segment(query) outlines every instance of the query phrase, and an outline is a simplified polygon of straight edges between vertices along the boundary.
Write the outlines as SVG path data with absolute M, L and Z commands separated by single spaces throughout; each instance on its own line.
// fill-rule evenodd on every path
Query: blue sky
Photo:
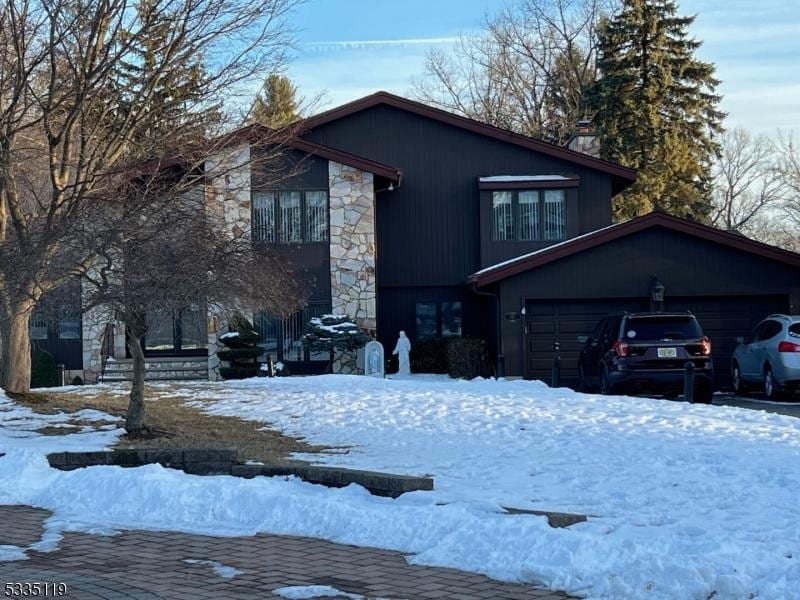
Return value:
M 321 107 L 328 108 L 382 89 L 401 94 L 408 92 L 412 78 L 422 73 L 426 51 L 434 47 L 447 48 L 459 33 L 479 30 L 486 12 L 495 12 L 503 3 L 497 0 L 308 0 L 296 9 L 292 22 L 297 29 L 298 51 L 288 70 L 306 98 L 325 94 Z M 741 125 L 753 131 L 772 134 L 778 129 L 800 129 L 800 3 L 795 0 L 678 0 L 683 14 L 698 14 L 691 33 L 705 43 L 698 54 L 704 59 L 716 63 L 724 98 L 722 108 L 729 113 L 727 126 Z

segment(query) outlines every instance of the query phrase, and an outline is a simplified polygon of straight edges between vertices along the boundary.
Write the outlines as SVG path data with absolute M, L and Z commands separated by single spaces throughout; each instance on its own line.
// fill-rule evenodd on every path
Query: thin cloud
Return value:
M 367 48 L 371 49 L 387 47 L 426 46 L 424 45 L 442 45 L 451 44 L 457 41 L 458 37 L 433 37 L 428 38 L 385 39 L 379 40 L 352 40 L 324 41 L 310 42 L 303 45 L 303 49 L 309 52 L 324 52 L 342 50 L 363 49 Z

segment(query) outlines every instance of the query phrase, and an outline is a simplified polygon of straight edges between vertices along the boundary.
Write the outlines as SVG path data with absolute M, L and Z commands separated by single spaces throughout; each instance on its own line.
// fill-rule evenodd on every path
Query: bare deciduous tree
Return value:
M 109 221 L 98 228 L 100 232 L 114 231 L 96 244 L 97 261 L 84 275 L 84 306 L 96 319 L 121 321 L 125 326 L 127 346 L 133 361 L 133 377 L 125 426 L 128 434 L 141 434 L 147 430 L 144 399 L 145 363 L 143 341 L 152 323 L 167 316 L 171 325 L 173 312 L 194 309 L 205 335 L 207 311 L 223 318 L 238 310 L 267 309 L 271 314 L 286 316 L 298 308 L 304 300 L 303 291 L 287 267 L 267 247 L 251 244 L 250 231 L 232 229 L 222 213 L 215 211 L 206 194 L 206 177 L 234 179 L 234 169 L 208 173 L 184 171 L 185 167 L 159 164 L 150 166 L 155 172 L 139 175 L 119 188 L 116 202 L 105 202 L 101 215 L 95 215 L 92 228 L 105 218 Z M 237 149 L 216 148 L 218 157 Z M 248 167 L 254 167 L 259 161 L 250 161 Z M 228 187 L 228 193 L 239 191 Z
M 601 18 L 613 6 L 613 0 L 520 0 L 488 20 L 481 34 L 461 37 L 451 52 L 434 51 L 429 54 L 424 76 L 415 83 L 415 94 L 419 99 L 432 105 L 495 125 L 562 144 L 568 141 L 578 120 L 590 116 L 585 91 L 596 79 L 597 26 Z
M 723 134 L 720 140 L 721 151 L 713 170 L 713 208 L 710 217 L 711 224 L 720 228 L 759 237 L 764 237 L 770 210 L 778 208 L 787 197 L 787 188 L 779 171 L 778 148 L 767 136 L 754 136 L 742 128 L 737 128 Z
M 284 18 L 295 0 L 152 0 L 135 4 L 129 0 L 1 0 L 0 5 L 0 387 L 13 391 L 27 391 L 30 377 L 29 315 L 44 294 L 87 272 L 98 258 L 93 244 L 85 245 L 77 235 L 96 198 L 114 198 L 132 165 L 146 158 L 177 153 L 204 126 L 213 127 L 204 117 L 212 107 L 220 111 L 223 128 L 228 122 L 223 108 L 250 82 L 261 79 L 282 61 L 288 44 Z M 165 94 L 175 65 L 199 60 L 202 67 L 194 70 L 181 96 Z M 194 157 L 199 165 L 205 157 Z
M 780 151 L 778 170 L 781 181 L 786 190 L 786 195 L 780 206 L 780 224 L 777 228 L 777 238 L 782 246 L 800 252 L 800 145 L 795 138 L 794 132 L 787 133 L 779 133 L 778 139 L 779 153 Z

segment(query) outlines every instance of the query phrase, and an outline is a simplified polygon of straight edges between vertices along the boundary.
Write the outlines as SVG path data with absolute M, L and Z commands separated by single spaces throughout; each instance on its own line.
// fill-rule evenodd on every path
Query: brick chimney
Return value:
M 599 157 L 600 151 L 600 142 L 590 119 L 580 119 L 577 124 L 576 130 L 569 140 L 567 145 L 569 149 L 586 154 L 593 157 Z

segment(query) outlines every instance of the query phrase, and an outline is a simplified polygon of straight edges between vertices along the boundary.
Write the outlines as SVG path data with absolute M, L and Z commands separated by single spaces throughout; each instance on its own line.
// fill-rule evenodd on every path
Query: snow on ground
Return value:
M 216 561 L 200 559 L 186 559 L 182 562 L 189 564 L 208 566 L 220 577 L 226 579 L 231 579 L 244 572 L 233 567 L 225 565 Z
M 271 592 L 275 595 L 283 598 L 295 600 L 301 600 L 331 597 L 348 598 L 352 600 L 360 600 L 364 598 L 362 595 L 346 593 L 331 586 L 323 585 L 313 585 L 311 586 L 289 586 L 276 589 Z
M 183 394 L 209 412 L 266 421 L 315 443 L 352 447 L 347 451 L 310 458 L 323 462 L 406 473 L 433 474 L 437 491 L 407 494 L 395 500 L 370 496 L 363 488 L 328 489 L 289 478 L 194 477 L 155 465 L 132 469 L 104 466 L 61 472 L 49 468 L 43 452 L 79 445 L 65 438 L 83 434 L 87 450 L 111 441 L 114 431 L 96 432 L 39 440 L 34 417 L 0 399 L 0 503 L 28 504 L 55 511 L 40 547 L 52 547 L 58 530 L 162 529 L 217 535 L 247 535 L 259 532 L 314 536 L 338 542 L 399 550 L 411 554 L 410 562 L 478 571 L 499 579 L 536 583 L 593 598 L 795 598 L 800 585 L 800 502 L 800 419 L 742 409 L 694 405 L 636 398 L 583 395 L 533 382 L 453 381 L 434 379 L 381 380 L 362 377 L 326 376 L 186 384 L 179 392 L 162 388 L 162 394 Z M 500 505 L 583 512 L 597 516 L 568 529 L 551 529 L 540 516 L 502 514 Z M 27 418 L 27 435 L 16 435 Z
M 315 462 L 435 476 L 437 501 L 459 503 L 474 510 L 494 510 L 498 505 L 584 513 L 598 517 L 564 532 L 549 532 L 544 554 L 518 548 L 530 561 L 511 577 L 537 579 L 589 595 L 638 596 L 648 591 L 651 596 L 704 597 L 715 590 L 720 597 L 781 596 L 800 588 L 800 535 L 794 525 L 800 517 L 800 420 L 744 409 L 695 405 L 639 398 L 584 395 L 534 382 L 422 380 L 378 380 L 362 377 L 328 376 L 311 378 L 257 379 L 180 390 L 208 412 L 266 421 L 285 432 L 306 437 L 312 443 L 350 447 L 345 453 L 307 456 Z M 514 553 L 514 540 L 492 535 L 501 551 Z M 495 576 L 509 577 L 509 569 L 472 564 Z

